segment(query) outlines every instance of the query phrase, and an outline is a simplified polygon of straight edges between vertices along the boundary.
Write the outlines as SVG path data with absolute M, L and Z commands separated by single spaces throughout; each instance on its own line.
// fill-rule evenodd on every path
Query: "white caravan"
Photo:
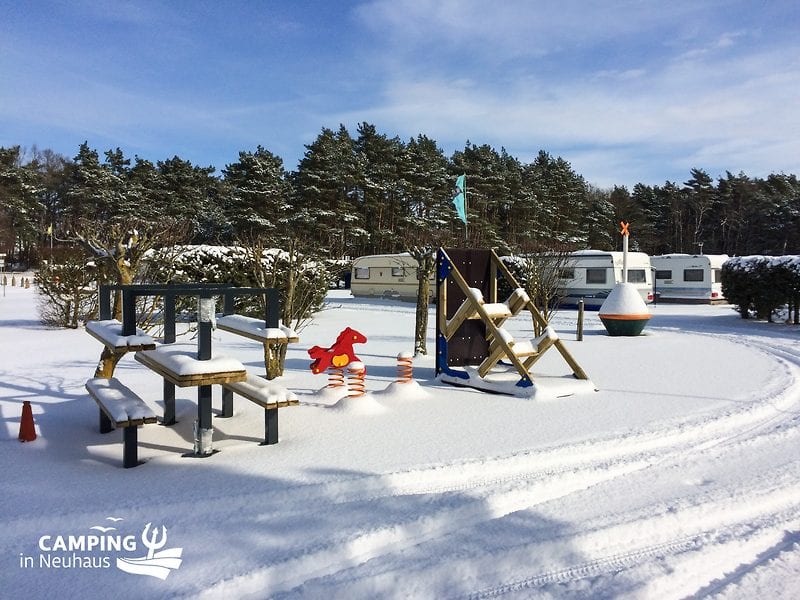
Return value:
M 586 309 L 599 309 L 615 285 L 622 282 L 623 274 L 623 252 L 591 250 L 584 250 L 571 253 L 561 269 L 561 291 L 563 295 L 561 306 L 576 306 L 582 298 Z M 627 252 L 628 282 L 634 284 L 646 303 L 654 301 L 650 257 L 643 252 Z
M 363 256 L 355 259 L 352 266 L 351 285 L 351 294 L 356 297 L 370 297 L 393 298 L 416 302 L 418 290 L 417 270 L 418 262 L 408 253 Z M 431 295 L 435 294 L 435 274 L 431 278 Z
M 721 277 L 721 268 L 724 262 L 728 259 L 728 255 L 707 255 L 667 254 L 652 257 L 651 262 L 655 270 L 655 276 L 657 301 L 681 303 L 721 303 L 726 302 L 722 292 Z

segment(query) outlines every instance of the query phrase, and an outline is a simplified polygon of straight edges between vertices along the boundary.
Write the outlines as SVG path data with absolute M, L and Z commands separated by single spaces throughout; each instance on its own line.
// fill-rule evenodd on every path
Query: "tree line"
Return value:
M 619 245 L 618 221 L 632 222 L 632 248 L 652 255 L 673 252 L 725 253 L 731 255 L 800 253 L 800 185 L 794 174 L 772 174 L 762 179 L 728 172 L 715 180 L 701 168 L 691 169 L 686 182 L 600 189 L 589 184 L 567 161 L 543 150 L 528 164 L 500 149 L 468 142 L 448 158 L 434 140 L 422 134 L 406 141 L 379 132 L 373 124 L 361 123 L 353 134 L 343 125 L 336 129 L 323 128 L 292 172 L 285 169 L 282 159 L 263 147 L 240 152 L 238 158 L 215 174 L 215 167 L 196 165 L 177 156 L 155 162 L 136 156 L 127 158 L 119 148 L 100 153 L 83 142 L 72 159 L 47 150 L 0 147 L 0 252 L 6 252 L 8 263 L 32 267 L 76 245 L 91 248 L 90 230 L 99 223 L 137 235 L 132 223 L 168 223 L 172 243 L 226 245 L 257 240 L 260 245 L 337 258 L 408 250 L 415 246 L 445 244 L 497 248 L 502 252 L 521 252 L 554 247 L 612 249 Z M 468 238 L 451 202 L 455 177 L 466 174 L 468 207 Z

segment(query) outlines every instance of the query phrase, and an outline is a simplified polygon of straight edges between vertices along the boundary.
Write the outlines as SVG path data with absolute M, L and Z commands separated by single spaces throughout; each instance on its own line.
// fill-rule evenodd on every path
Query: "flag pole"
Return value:
M 466 177 L 464 180 L 464 188 L 463 192 L 464 198 L 464 203 L 465 225 L 465 243 L 469 246 L 468 231 L 468 209 L 467 190 Z

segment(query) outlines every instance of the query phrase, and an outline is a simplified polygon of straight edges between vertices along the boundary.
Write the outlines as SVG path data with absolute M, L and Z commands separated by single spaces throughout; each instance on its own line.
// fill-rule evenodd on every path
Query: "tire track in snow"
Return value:
M 400 496 L 464 493 L 474 494 L 481 488 L 493 489 L 512 483 L 548 480 L 552 483 L 569 473 L 582 478 L 591 465 L 605 471 L 607 476 L 592 483 L 611 480 L 627 472 L 624 466 L 642 468 L 673 459 L 678 455 L 699 451 L 721 444 L 734 444 L 756 437 L 759 430 L 773 431 L 777 421 L 793 418 L 789 410 L 798 404 L 794 389 L 798 381 L 798 359 L 792 352 L 775 352 L 776 348 L 759 344 L 745 344 L 755 350 L 770 353 L 785 365 L 785 376 L 774 382 L 768 396 L 740 409 L 723 411 L 675 426 L 666 432 L 662 429 L 625 436 L 622 440 L 613 439 L 568 445 L 555 449 L 509 456 L 494 460 L 442 466 L 385 475 L 365 481 L 333 482 L 321 485 L 328 491 L 334 504 L 339 505 L 354 502 L 376 503 Z M 343 562 L 333 549 L 325 571 L 331 573 L 389 552 L 420 543 L 443 534 L 445 530 L 435 516 L 430 518 L 412 534 L 413 529 L 398 523 L 380 526 L 361 540 L 350 539 L 351 549 Z M 625 563 L 637 560 L 637 556 L 679 551 L 696 543 L 696 537 L 665 543 L 647 549 L 643 555 L 625 555 Z M 447 508 L 439 520 L 445 520 L 449 531 L 474 523 L 477 515 L 467 509 L 459 515 Z M 281 590 L 293 580 L 302 581 L 306 576 L 319 577 L 325 574 L 306 572 L 301 567 L 294 578 L 284 580 Z M 497 500 L 509 510 L 534 507 L 537 502 L 507 503 Z M 265 572 L 259 576 L 250 571 L 245 577 L 264 581 Z M 503 512 L 490 511 L 483 519 L 499 518 Z M 212 589 L 218 592 L 235 583 L 235 579 Z M 485 478 L 485 472 L 505 472 L 501 477 Z M 301 560 L 317 563 L 310 553 L 300 555 Z M 502 498 L 502 494 L 490 493 L 483 500 L 491 504 L 491 497 Z M 368 538 L 380 541 L 373 545 L 362 543 Z M 721 336 L 734 343 L 742 342 L 732 336 Z M 382 540 L 382 533 L 390 530 L 392 534 Z M 595 457 L 605 455 L 605 464 Z M 370 488 L 377 493 L 364 495 Z M 742 437 L 742 426 L 749 432 Z M 549 464 L 549 468 L 542 469 L 542 463 Z
M 760 530 L 750 526 L 745 522 L 741 521 L 733 524 L 704 530 L 694 534 L 655 544 L 649 544 L 632 551 L 612 554 L 562 568 L 537 574 L 526 578 L 484 589 L 466 596 L 471 600 L 500 597 L 511 593 L 554 585 L 573 583 L 588 578 L 623 571 L 648 561 L 664 559 L 668 557 L 694 551 L 707 550 L 709 546 L 719 546 L 719 553 L 726 554 L 726 546 L 732 543 L 741 543 L 742 539 L 758 534 Z M 764 514 L 772 529 L 796 528 L 800 515 L 800 508 L 795 506 L 785 510 Z M 742 576 L 736 570 L 743 570 L 738 557 L 733 559 L 734 574 L 713 585 L 697 591 L 698 597 L 704 597 L 710 592 L 717 592 Z M 768 548 L 768 557 L 764 559 L 771 558 L 775 552 L 786 550 L 797 542 L 791 538 Z M 611 538 L 615 535 L 612 530 L 604 534 Z M 694 560 L 705 560 L 700 556 L 695 556 Z

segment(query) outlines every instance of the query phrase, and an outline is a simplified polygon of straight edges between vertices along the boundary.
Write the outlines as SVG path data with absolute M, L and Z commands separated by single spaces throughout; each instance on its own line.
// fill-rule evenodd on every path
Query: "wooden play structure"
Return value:
M 503 360 L 508 361 L 516 370 L 520 377 L 515 387 L 524 388 L 534 386 L 530 369 L 550 347 L 555 347 L 572 370 L 575 378 L 588 381 L 588 376 L 573 357 L 505 265 L 492 249 L 440 249 L 437 256 L 437 279 L 438 301 L 436 349 L 436 373 L 443 376 L 442 380 L 459 385 L 472 386 L 471 377 L 468 371 L 452 367 L 477 366 L 477 376 L 483 380 Z M 530 315 L 536 337 L 531 340 L 515 340 L 503 326 L 508 319 L 525 312 Z M 513 291 L 506 301 L 498 302 L 498 278 L 503 278 Z

